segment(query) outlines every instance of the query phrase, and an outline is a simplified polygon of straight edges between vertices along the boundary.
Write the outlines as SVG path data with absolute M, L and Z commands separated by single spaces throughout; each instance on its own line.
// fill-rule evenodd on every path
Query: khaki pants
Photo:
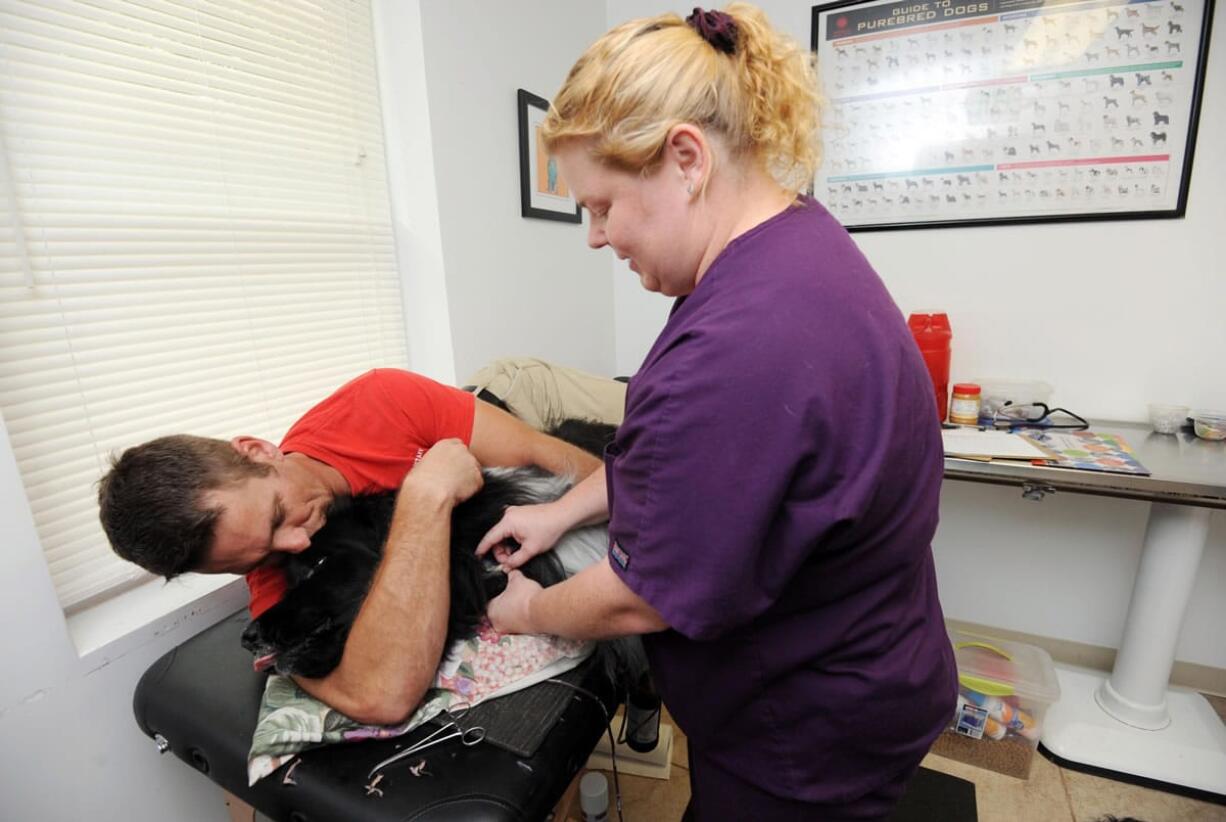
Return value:
M 544 429 L 564 418 L 583 418 L 616 425 L 623 421 L 626 385 L 619 381 L 533 358 L 507 358 L 495 361 L 481 369 L 463 384 L 473 387 L 474 392 L 485 390 L 502 400 L 518 418 L 537 429 Z

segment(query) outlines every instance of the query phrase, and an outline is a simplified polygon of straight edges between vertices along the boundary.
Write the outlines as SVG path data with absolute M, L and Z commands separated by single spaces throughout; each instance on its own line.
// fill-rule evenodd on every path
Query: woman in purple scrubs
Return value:
M 955 707 L 956 673 L 939 603 L 930 544 L 937 524 L 943 453 L 930 380 L 898 307 L 847 233 L 819 203 L 798 193 L 817 168 L 817 88 L 807 51 L 772 29 L 758 9 L 735 3 L 728 10 L 630 21 L 605 34 L 575 63 L 544 124 L 544 137 L 571 189 L 590 215 L 589 245 L 614 249 L 649 290 L 677 298 L 671 317 L 628 387 L 625 419 L 606 455 L 606 465 L 554 504 L 512 510 L 481 544 L 512 569 L 546 548 L 568 527 L 609 519 L 610 559 L 544 591 L 513 570 L 506 593 L 491 604 L 490 617 L 501 631 L 594 638 L 643 633 L 657 687 L 690 744 L 692 798 L 687 816 L 700 820 L 877 819 L 887 815 Z M 500 543 L 510 537 L 522 546 L 512 554 Z

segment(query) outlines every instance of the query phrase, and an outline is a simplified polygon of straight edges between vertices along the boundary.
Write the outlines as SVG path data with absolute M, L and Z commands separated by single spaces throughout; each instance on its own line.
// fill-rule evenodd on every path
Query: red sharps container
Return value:
M 935 313 L 912 313 L 908 319 L 908 325 L 917 343 L 933 382 L 940 421 L 946 420 L 949 394 L 949 380 L 952 332 L 947 315 L 943 312 Z

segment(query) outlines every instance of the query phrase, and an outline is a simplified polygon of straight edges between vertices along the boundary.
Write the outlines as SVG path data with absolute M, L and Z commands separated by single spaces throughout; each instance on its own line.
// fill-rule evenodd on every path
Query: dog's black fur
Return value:
M 275 667 L 276 672 L 316 678 L 325 676 L 339 664 L 347 636 L 368 590 L 389 531 L 396 495 L 391 492 L 347 499 L 330 510 L 325 526 L 313 536 L 309 549 L 286 557 L 284 564 L 289 589 L 283 599 L 246 626 L 241 643 L 256 656 L 256 668 Z M 450 608 L 446 648 L 455 640 L 473 637 L 490 600 L 505 588 L 506 578 L 489 557 L 477 558 L 474 551 L 480 540 L 502 517 L 508 507 L 548 501 L 535 494 L 527 481 L 548 475 L 539 468 L 484 471 L 484 487 L 470 499 L 455 508 L 452 519 L 450 555 Z M 597 455 L 612 438 L 614 427 L 582 420 L 564 420 L 549 432 Z M 549 551 L 525 563 L 524 573 L 545 587 L 566 578 L 560 561 Z M 619 664 L 606 661 L 606 666 L 616 668 Z

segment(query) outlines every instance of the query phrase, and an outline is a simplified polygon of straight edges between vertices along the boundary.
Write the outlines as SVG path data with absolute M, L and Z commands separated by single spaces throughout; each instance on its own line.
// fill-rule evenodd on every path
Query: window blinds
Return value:
M 111 453 L 162 434 L 184 432 L 221 438 L 249 432 L 276 441 L 299 415 L 345 381 L 374 366 L 406 364 L 405 337 L 391 228 L 370 10 L 366 0 L 300 0 L 252 3 L 235 0 L 0 0 L 0 404 L 60 602 L 70 611 L 147 575 L 113 556 L 97 521 L 96 486 Z

